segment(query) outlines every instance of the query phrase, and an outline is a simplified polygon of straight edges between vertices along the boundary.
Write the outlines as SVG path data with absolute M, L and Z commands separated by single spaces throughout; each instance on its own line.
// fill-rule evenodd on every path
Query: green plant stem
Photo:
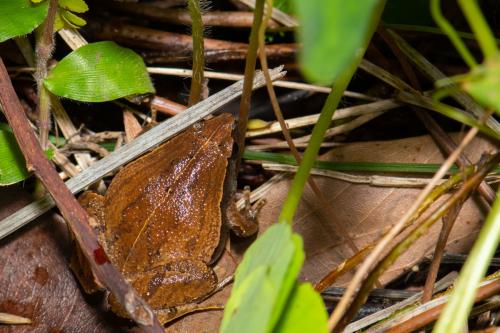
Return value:
M 35 77 L 37 84 L 37 89 L 39 101 L 37 107 L 39 119 L 39 139 L 42 149 L 46 149 L 48 144 L 48 134 L 50 127 L 50 98 L 49 93 L 45 88 L 43 83 L 48 71 L 47 67 L 54 45 L 54 41 L 53 37 L 54 31 L 54 24 L 58 6 L 57 0 L 50 0 L 49 4 L 48 13 L 43 25 L 36 30 L 36 66 Z
M 395 163 L 373 162 L 338 162 L 315 160 L 313 167 L 320 169 L 338 171 L 369 172 L 387 172 L 410 173 L 434 173 L 438 171 L 441 165 L 432 163 Z M 243 155 L 244 159 L 258 161 L 268 161 L 282 164 L 293 165 L 297 165 L 294 157 L 288 154 L 274 153 L 246 150 Z M 454 173 L 461 170 L 455 165 L 449 169 L 449 173 Z M 500 168 L 496 168 L 494 173 L 500 173 Z
M 190 14 L 192 23 L 191 27 L 193 44 L 192 57 L 193 64 L 192 67 L 192 75 L 189 99 L 188 100 L 188 106 L 191 106 L 197 103 L 201 100 L 201 96 L 204 77 L 204 69 L 205 65 L 203 31 L 204 29 L 202 20 L 200 4 L 199 0 L 188 0 L 188 10 Z
M 463 267 L 450 299 L 442 313 L 433 330 L 434 333 L 457 332 L 462 331 L 465 320 L 473 305 L 475 292 L 482 277 L 485 275 L 487 268 L 500 241 L 500 192 L 498 192 L 497 197 L 473 247 Z
M 442 30 L 449 38 L 463 59 L 470 68 L 473 68 L 478 65 L 474 58 L 465 45 L 462 41 L 457 32 L 449 22 L 443 15 L 440 7 L 441 5 L 441 0 L 431 0 L 431 13 L 435 21 Z
M 314 128 L 307 148 L 303 156 L 303 159 L 292 182 L 291 186 L 282 208 L 278 221 L 279 222 L 292 224 L 294 215 L 296 211 L 307 179 L 316 159 L 325 133 L 331 123 L 331 119 L 336 109 L 344 91 L 347 87 L 350 81 L 361 61 L 370 40 L 378 24 L 380 16 L 384 8 L 385 4 L 385 0 L 380 0 L 374 10 L 373 19 L 366 35 L 366 39 L 354 56 L 352 61 L 334 81 L 332 91 L 329 95 L 323 107 L 319 118 Z
M 459 111 L 453 107 L 435 100 L 428 108 L 439 113 L 447 117 L 455 120 L 471 127 L 476 127 L 483 133 L 496 140 L 500 140 L 500 133 L 499 133 L 485 125 L 484 126 L 484 122 L 480 122 L 468 115 L 464 113 Z
M 333 87 L 332 91 L 329 95 L 322 109 L 318 120 L 313 130 L 310 140 L 298 169 L 293 180 L 289 191 L 282 208 L 278 221 L 280 222 L 292 224 L 293 218 L 299 203 L 303 190 L 305 184 L 316 159 L 325 133 L 330 125 L 332 117 L 342 97 L 343 92 L 347 87 L 351 79 L 359 64 L 361 57 L 358 58 L 335 81 Z
M 496 42 L 494 36 L 485 19 L 478 5 L 477 0 L 459 0 L 458 2 L 480 46 L 486 61 L 491 59 L 497 54 L 498 50 L 496 46 Z
M 236 133 L 236 137 L 239 151 L 238 152 L 238 161 L 239 161 L 243 152 L 245 143 L 245 135 L 247 127 L 253 82 L 254 75 L 257 56 L 259 29 L 261 25 L 263 16 L 265 0 L 256 0 L 255 4 L 253 24 L 251 30 L 249 44 L 246 59 L 243 88 L 240 106 L 238 124 Z

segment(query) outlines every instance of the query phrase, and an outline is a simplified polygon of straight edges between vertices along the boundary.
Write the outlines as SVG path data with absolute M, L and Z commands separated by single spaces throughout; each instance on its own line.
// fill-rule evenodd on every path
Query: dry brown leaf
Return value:
M 341 237 L 332 226 L 331 219 L 335 219 L 337 223 L 343 223 L 348 229 L 356 244 L 360 248 L 380 236 L 383 230 L 399 218 L 417 197 L 420 189 L 385 188 L 366 185 L 352 184 L 343 181 L 322 177 L 314 177 L 333 209 L 335 216 L 325 216 L 314 195 L 307 186 L 294 220 L 294 230 L 303 236 L 306 255 L 306 261 L 301 274 L 301 279 L 316 283 L 334 267 L 353 254 Z M 333 161 L 431 163 L 439 163 L 443 161 L 443 156 L 429 135 L 392 141 L 366 142 L 350 144 L 334 149 L 321 158 Z M 447 251 L 453 253 L 467 253 L 478 232 L 484 214 L 474 200 L 468 200 L 460 213 L 453 231 L 450 236 Z M 432 253 L 441 226 L 438 222 L 429 232 L 413 246 L 382 276 L 380 281 L 385 284 L 391 281 L 421 261 L 425 255 Z M 268 226 L 277 220 L 283 202 L 288 192 L 290 181 L 286 180 L 279 182 L 266 196 L 267 202 L 260 215 L 261 233 Z M 484 139 L 476 139 L 466 151 L 471 160 L 475 162 L 483 152 L 491 151 L 493 146 Z M 352 275 L 348 273 L 335 284 L 341 286 L 345 285 Z
M 0 325 L 0 333 L 8 333 L 35 332 L 43 333 L 52 332 L 94 332 L 99 333 L 126 332 L 129 322 L 118 318 L 110 313 L 99 310 L 100 298 L 86 298 L 68 267 L 69 246 L 65 227 L 46 214 L 25 228 L 8 237 L 0 242 L 0 312 L 5 312 L 29 318 L 34 322 L 30 325 Z M 29 196 L 18 189 L 8 188 L 1 188 L 0 193 L 0 220 L 30 202 Z

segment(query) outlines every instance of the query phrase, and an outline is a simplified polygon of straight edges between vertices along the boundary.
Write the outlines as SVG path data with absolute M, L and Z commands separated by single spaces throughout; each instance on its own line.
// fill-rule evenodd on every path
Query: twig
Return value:
M 45 157 L 19 101 L 14 90 L 3 62 L 0 57 L 0 101 L 6 117 L 12 129 L 26 160 L 28 170 L 33 171 L 42 182 L 52 196 L 58 207 L 68 223 L 77 241 L 96 276 L 116 298 L 133 320 L 141 326 L 145 331 L 154 332 L 163 332 L 162 328 L 151 309 L 127 283 L 103 253 L 104 260 L 97 260 L 95 256 L 103 251 L 89 223 L 90 218 L 86 211 L 81 207 L 72 194 L 64 184 L 51 164 Z
M 422 297 L 422 302 L 424 303 L 430 301 L 432 298 L 433 291 L 435 282 L 437 278 L 441 260 L 444 254 L 445 248 L 447 244 L 448 238 L 453 226 L 465 201 L 463 200 L 458 202 L 450 210 L 442 219 L 442 226 L 435 248 L 431 264 L 429 268 L 424 287 Z
M 148 4 L 138 3 L 127 3 L 111 2 L 110 4 L 113 9 L 131 14 L 135 16 L 145 17 L 153 21 L 184 25 L 191 25 L 191 18 L 188 12 L 184 10 L 159 8 Z M 210 11 L 202 14 L 203 25 L 208 26 L 212 26 L 236 28 L 250 28 L 253 20 L 253 12 L 231 11 Z M 277 22 L 271 20 L 267 25 L 267 29 L 277 29 L 281 26 Z
M 202 118 L 214 112 L 229 102 L 240 96 L 243 82 L 239 81 L 185 111 L 178 115 L 167 120 L 138 137 L 132 142 L 111 153 L 110 155 L 96 162 L 65 183 L 72 193 L 76 193 L 123 165 L 129 162 L 193 124 Z M 0 221 L 0 240 L 28 223 L 54 206 L 54 203 L 48 195 L 24 207 L 15 213 Z M 271 70 L 271 77 L 274 79 L 282 78 L 286 73 L 282 71 L 282 67 Z M 260 72 L 254 79 L 254 89 L 264 86 L 264 78 Z

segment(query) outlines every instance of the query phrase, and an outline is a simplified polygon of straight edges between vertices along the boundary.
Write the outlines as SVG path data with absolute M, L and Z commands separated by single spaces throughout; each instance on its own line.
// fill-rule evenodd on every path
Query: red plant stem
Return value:
M 170 116 L 174 116 L 179 113 L 187 109 L 187 107 L 183 105 L 162 97 L 158 96 L 154 96 L 151 102 L 151 108 L 152 108 L 162 113 Z
M 15 92 L 2 59 L 0 57 L 0 103 L 7 119 L 13 131 L 20 148 L 26 160 L 28 170 L 33 171 L 44 185 L 53 198 L 72 231 L 76 239 L 96 276 L 117 299 L 130 316 L 136 322 L 147 332 L 163 332 L 163 328 L 157 320 L 154 314 L 145 301 L 140 298 L 108 260 L 102 260 L 102 256 L 95 257 L 102 249 L 89 223 L 90 217 L 77 201 L 61 179 L 51 163 L 46 158 L 23 110 L 19 100 Z

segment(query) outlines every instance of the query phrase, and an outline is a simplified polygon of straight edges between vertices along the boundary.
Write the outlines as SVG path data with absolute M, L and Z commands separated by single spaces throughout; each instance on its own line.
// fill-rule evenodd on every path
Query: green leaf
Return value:
M 74 51 L 60 61 L 53 69 L 44 82 L 45 87 L 54 94 L 58 96 L 86 102 L 102 102 L 136 94 L 154 93 L 154 89 L 142 58 L 131 50 L 119 46 L 113 42 L 105 41 L 86 45 Z
M 86 21 L 80 17 L 67 10 L 62 9 L 64 10 L 61 10 L 61 16 L 67 25 L 68 24 L 70 27 L 78 29 L 86 25 Z
M 305 332 L 326 333 L 328 316 L 323 302 L 320 296 L 309 283 L 305 283 L 296 286 L 287 304 L 280 321 L 274 331 L 276 333 L 300 333 Z
M 26 179 L 29 175 L 23 155 L 19 148 L 16 139 L 7 124 L 0 123 L 0 185 L 8 185 L 16 183 Z
M 273 303 L 267 301 L 270 295 L 274 294 L 274 289 L 266 271 L 267 266 L 260 266 L 251 272 L 237 289 L 233 289 L 231 296 L 225 306 L 224 319 L 221 325 L 220 332 L 237 332 L 241 333 L 268 332 L 267 327 L 273 308 Z M 226 313 L 231 314 L 230 320 L 226 320 Z
M 43 22 L 48 10 L 48 1 L 36 4 L 28 0 L 0 0 L 0 15 L 1 19 L 0 28 L 0 43 L 11 38 L 25 35 L 31 32 Z
M 85 1 L 81 0 L 60 0 L 58 1 L 59 7 L 78 13 L 83 13 L 87 11 L 89 9 Z
M 231 296 L 227 303 L 221 328 L 221 332 L 270 332 L 278 321 L 292 290 L 304 259 L 301 237 L 293 234 L 289 225 L 283 224 L 274 224 L 262 236 L 257 239 L 247 251 L 235 274 L 235 281 Z M 252 294 L 259 294 L 257 298 L 248 296 L 250 289 Z
M 468 74 L 463 76 L 464 79 L 461 85 L 464 90 L 469 94 L 480 104 L 487 108 L 492 108 L 500 115 L 500 94 L 498 93 L 500 90 L 500 54 L 497 54 L 496 56 L 490 59 L 485 63 L 476 67 Z
M 307 79 L 322 84 L 330 84 L 360 52 L 364 52 L 364 46 L 367 38 L 371 37 L 371 29 L 374 24 L 373 20 L 378 20 L 380 15 L 379 6 L 383 0 L 358 0 L 354 1 L 338 0 L 331 0 L 327 1 L 321 0 L 294 0 L 295 12 L 299 20 L 298 38 L 302 45 L 301 52 L 299 58 L 302 71 Z

